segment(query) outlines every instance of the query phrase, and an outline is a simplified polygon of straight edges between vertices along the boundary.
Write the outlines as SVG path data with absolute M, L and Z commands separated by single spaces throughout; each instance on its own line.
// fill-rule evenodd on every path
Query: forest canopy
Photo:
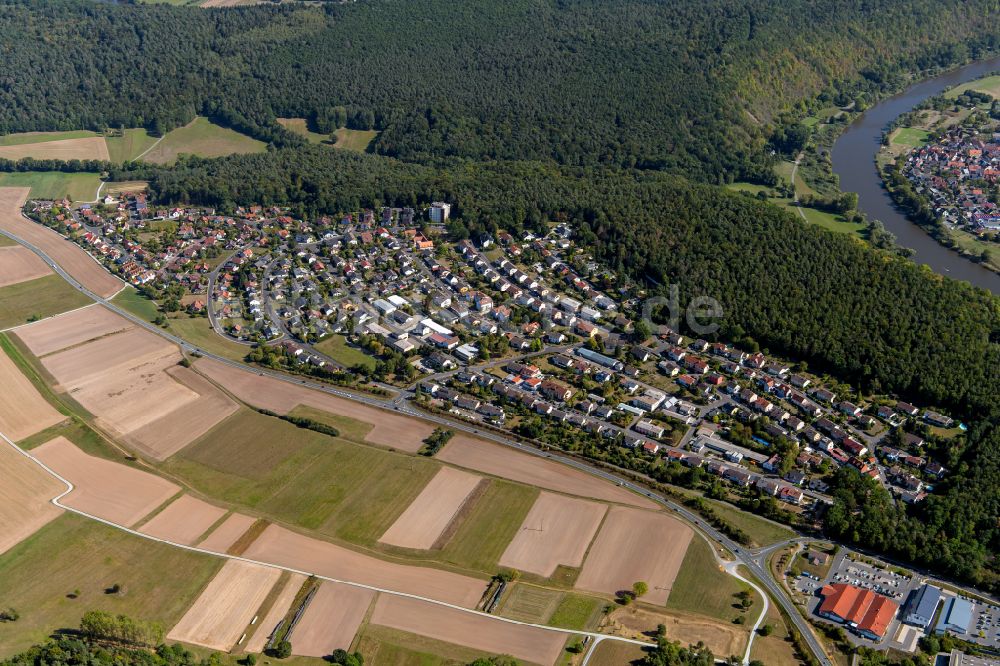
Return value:
M 5 67 L 0 76 L 0 132 L 145 126 L 159 134 L 204 113 L 269 142 L 302 143 L 275 123 L 275 117 L 305 117 L 323 133 L 342 125 L 381 130 L 375 152 L 421 162 L 449 156 L 479 159 L 538 159 L 576 165 L 605 165 L 666 169 L 711 182 L 768 175 L 764 123 L 798 101 L 826 91 L 844 105 L 858 96 L 890 89 L 910 72 L 958 62 L 996 47 L 999 29 L 989 0 L 880 0 L 856 4 L 829 0 L 788 0 L 777 7 L 768 0 L 673 2 L 646 0 L 468 0 L 382 0 L 303 7 L 295 4 L 206 11 L 165 5 L 99 3 L 82 0 L 5 0 L 0 15 L 0 41 Z

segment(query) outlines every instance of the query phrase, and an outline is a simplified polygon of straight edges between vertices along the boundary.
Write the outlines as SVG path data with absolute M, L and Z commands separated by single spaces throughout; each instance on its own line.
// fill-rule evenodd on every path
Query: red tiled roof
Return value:
M 841 583 L 825 586 L 820 593 L 825 597 L 817 612 L 821 614 L 832 614 L 848 622 L 856 625 L 858 629 L 882 637 L 900 606 L 886 597 L 862 588 Z

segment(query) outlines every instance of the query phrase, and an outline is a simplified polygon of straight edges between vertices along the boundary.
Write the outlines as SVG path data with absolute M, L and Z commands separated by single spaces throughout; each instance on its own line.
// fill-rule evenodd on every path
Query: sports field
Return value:
M 53 274 L 0 288 L 0 330 L 24 324 L 32 320 L 48 317 L 89 304 L 90 300 L 67 283 L 59 276 Z
M 908 148 L 914 148 L 924 144 L 930 136 L 930 132 L 922 129 L 907 127 L 901 127 L 891 134 L 891 143 Z
M 440 467 L 434 460 L 399 454 L 298 428 L 287 422 L 244 408 L 225 420 L 167 462 L 167 469 L 179 475 L 207 495 L 252 508 L 283 521 L 357 543 L 373 545 L 429 482 Z
M 16 607 L 22 616 L 16 623 L 0 623 L 0 654 L 5 656 L 42 642 L 53 630 L 78 627 L 81 616 L 89 610 L 103 610 L 144 620 L 157 621 L 168 627 L 178 620 L 200 591 L 222 565 L 221 560 L 153 542 L 69 513 L 65 513 L 0 557 L 0 598 L 5 606 Z M 122 586 L 122 594 L 107 594 L 105 589 L 115 584 Z
M 344 336 L 340 335 L 333 335 L 315 345 L 316 350 L 344 366 L 349 368 L 360 365 L 371 370 L 375 368 L 376 362 L 375 358 L 354 347 L 348 345 Z
M 189 124 L 168 132 L 159 143 L 142 157 L 142 161 L 160 164 L 173 164 L 180 157 L 185 154 L 203 157 L 220 157 L 233 154 L 258 153 L 265 151 L 266 145 L 262 142 L 228 128 L 217 125 L 203 117 L 197 117 Z

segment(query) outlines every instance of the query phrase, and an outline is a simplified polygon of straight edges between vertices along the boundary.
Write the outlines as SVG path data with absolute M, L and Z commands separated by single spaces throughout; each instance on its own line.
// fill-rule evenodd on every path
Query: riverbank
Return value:
M 858 193 L 858 210 L 872 219 L 880 220 L 888 231 L 895 235 L 899 245 L 913 250 L 912 259 L 943 275 L 966 282 L 1000 295 L 1000 275 L 980 263 L 975 263 L 957 252 L 941 244 L 921 227 L 911 221 L 899 207 L 884 184 L 882 175 L 876 164 L 876 156 L 881 146 L 884 131 L 893 121 L 925 100 L 957 86 L 980 78 L 1000 68 L 1000 55 L 989 59 L 969 64 L 913 84 L 900 93 L 885 99 L 859 115 L 834 142 L 831 152 L 832 171 L 839 177 L 841 191 Z

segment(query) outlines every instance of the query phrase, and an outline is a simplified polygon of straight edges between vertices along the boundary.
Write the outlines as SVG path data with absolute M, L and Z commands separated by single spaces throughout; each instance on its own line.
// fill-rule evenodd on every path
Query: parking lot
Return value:
M 968 639 L 980 644 L 996 648 L 1000 647 L 1000 608 L 975 601 L 972 623 L 969 628 Z
M 917 586 L 909 577 L 862 563 L 844 559 L 836 562 L 827 583 L 842 583 L 849 584 L 864 588 L 886 596 L 901 604 L 905 602 L 911 589 Z

